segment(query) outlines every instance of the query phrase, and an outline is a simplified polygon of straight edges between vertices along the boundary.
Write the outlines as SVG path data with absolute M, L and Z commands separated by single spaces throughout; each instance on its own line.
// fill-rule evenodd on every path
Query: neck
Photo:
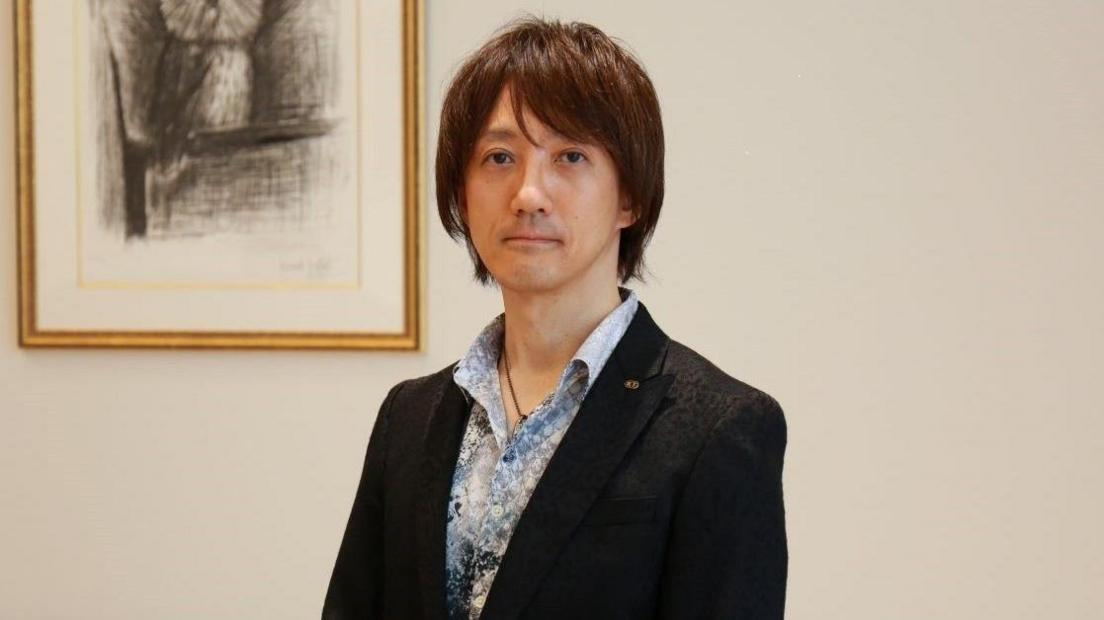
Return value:
M 598 286 L 577 286 L 555 291 L 520 291 L 502 288 L 505 317 L 505 345 L 512 372 L 532 376 L 558 376 L 572 356 L 601 321 L 621 303 L 616 280 Z

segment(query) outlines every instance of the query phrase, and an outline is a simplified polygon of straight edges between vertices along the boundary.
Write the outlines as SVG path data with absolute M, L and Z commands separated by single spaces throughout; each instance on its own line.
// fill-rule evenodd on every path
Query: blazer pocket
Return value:
M 608 525 L 651 521 L 654 517 L 658 496 L 654 495 L 643 496 L 607 497 L 596 500 L 582 521 L 582 526 Z

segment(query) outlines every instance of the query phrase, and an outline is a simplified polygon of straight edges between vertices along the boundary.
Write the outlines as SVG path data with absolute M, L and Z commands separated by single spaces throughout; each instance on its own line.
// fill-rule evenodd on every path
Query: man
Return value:
M 650 80 L 636 60 L 593 26 L 528 19 L 513 24 L 466 60 L 445 97 L 437 156 L 437 204 L 447 232 L 466 241 L 479 280 L 499 285 L 505 311 L 483 330 L 462 359 L 435 374 L 399 383 L 386 397 L 369 440 L 363 473 L 322 612 L 326 619 L 377 618 L 782 618 L 788 558 L 781 479 L 786 428 L 781 408 L 771 396 L 729 376 L 660 330 L 634 292 L 617 285 L 641 274 L 644 246 L 654 230 L 663 198 L 663 139 L 658 102 Z

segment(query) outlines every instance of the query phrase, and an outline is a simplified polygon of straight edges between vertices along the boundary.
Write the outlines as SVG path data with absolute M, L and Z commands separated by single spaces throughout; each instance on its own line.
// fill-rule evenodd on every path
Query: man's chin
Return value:
M 500 289 L 524 294 L 546 293 L 553 292 L 562 287 L 562 278 L 557 277 L 556 273 L 550 270 L 517 269 L 503 274 L 493 274 L 495 279 L 498 283 Z

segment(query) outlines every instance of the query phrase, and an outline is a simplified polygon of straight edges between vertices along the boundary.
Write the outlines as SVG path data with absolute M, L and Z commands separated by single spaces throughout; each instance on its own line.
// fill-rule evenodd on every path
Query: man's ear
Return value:
M 619 199 L 619 206 L 618 221 L 619 227 L 624 228 L 632 226 L 638 218 L 638 215 L 633 212 L 631 200 L 627 193 L 622 193 Z
M 468 227 L 468 216 L 467 205 L 464 188 L 460 187 L 457 194 L 457 211 L 465 227 Z

